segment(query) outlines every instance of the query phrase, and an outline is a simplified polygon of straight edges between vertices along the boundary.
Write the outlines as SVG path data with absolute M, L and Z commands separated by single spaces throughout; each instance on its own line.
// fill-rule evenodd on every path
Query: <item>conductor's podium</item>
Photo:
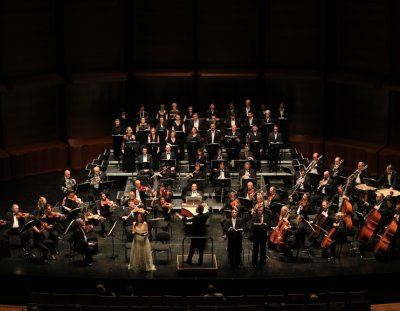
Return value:
M 177 269 L 180 276 L 207 276 L 205 277 L 213 276 L 217 276 L 218 270 L 218 264 L 216 256 L 214 253 L 214 243 L 212 237 L 206 236 L 187 236 L 182 239 L 182 254 L 177 255 Z M 186 249 L 189 250 L 191 238 L 202 239 L 206 239 L 211 241 L 211 253 L 204 253 L 203 258 L 203 264 L 198 266 L 197 262 L 198 258 L 197 252 L 193 257 L 193 263 L 189 264 L 185 263 L 187 257 L 187 253 L 185 253 L 185 246 L 187 246 Z

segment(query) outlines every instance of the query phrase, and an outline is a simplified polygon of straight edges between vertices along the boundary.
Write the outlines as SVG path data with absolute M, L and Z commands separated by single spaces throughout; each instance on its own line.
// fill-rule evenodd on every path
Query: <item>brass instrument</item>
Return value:
M 329 180 L 324 178 L 320 180 L 319 185 L 316 190 L 317 192 L 321 190 L 321 188 L 325 187 L 327 185 L 328 181 Z
M 340 166 L 341 166 L 344 161 L 344 159 L 342 159 L 338 165 L 334 165 L 333 170 L 332 176 L 335 177 L 337 177 L 337 175 L 339 171 Z

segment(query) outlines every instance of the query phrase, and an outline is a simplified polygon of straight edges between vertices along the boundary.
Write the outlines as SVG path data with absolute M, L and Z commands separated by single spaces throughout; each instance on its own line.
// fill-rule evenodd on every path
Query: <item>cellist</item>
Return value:
M 316 216 L 312 222 L 312 224 L 315 230 L 312 235 L 312 239 L 313 237 L 316 242 L 320 236 L 323 230 L 327 230 L 332 227 L 333 222 L 334 224 L 335 217 L 335 213 L 330 207 L 328 200 L 324 199 L 322 202 L 321 207 L 320 207 Z
M 335 214 L 335 220 L 331 228 L 322 241 L 321 245 L 323 248 L 323 256 L 331 260 L 336 258 L 336 249 L 337 243 L 344 243 L 346 240 L 346 225 L 344 221 L 343 222 L 344 217 L 343 213 L 339 212 Z M 330 248 L 330 254 L 329 256 L 328 247 Z

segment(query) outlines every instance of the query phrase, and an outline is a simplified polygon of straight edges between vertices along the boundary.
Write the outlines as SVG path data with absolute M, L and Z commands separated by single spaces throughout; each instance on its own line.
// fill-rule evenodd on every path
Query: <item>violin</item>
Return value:
M 168 210 L 168 214 L 172 209 L 172 203 L 165 202 L 161 204 L 162 208 Z
M 145 186 L 140 186 L 137 190 L 140 192 L 146 191 L 149 189 Z
M 18 212 L 17 214 L 16 212 L 16 217 L 18 218 L 25 219 L 32 216 L 30 213 L 28 213 Z
M 229 203 L 232 209 L 238 210 L 237 209 L 240 204 L 240 203 L 239 199 L 235 199 Z
M 0 226 L 2 226 L 8 223 L 7 222 L 7 221 L 2 219 L 0 219 Z

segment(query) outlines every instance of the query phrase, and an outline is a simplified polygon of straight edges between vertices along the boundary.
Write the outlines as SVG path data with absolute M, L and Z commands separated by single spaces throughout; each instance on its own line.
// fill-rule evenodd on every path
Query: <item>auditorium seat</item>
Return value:
M 53 293 L 52 298 L 53 303 L 56 304 L 61 305 L 65 305 L 70 304 L 73 300 L 73 295 L 69 293 Z
M 141 299 L 141 304 L 144 306 L 161 305 L 165 304 L 164 303 L 163 298 L 162 296 L 142 296 Z
M 340 138 L 334 138 L 325 142 L 325 153 L 330 158 L 324 159 L 325 163 L 332 163 L 335 156 L 340 156 L 344 161 L 344 168 L 350 171 L 355 171 L 358 162 L 363 160 L 368 167 L 369 175 L 374 176 L 378 175 L 378 158 L 379 154 L 383 147 L 383 145 L 377 144 L 366 143 L 355 140 L 344 139 Z
M 245 299 L 244 295 L 241 295 L 237 296 L 226 296 L 228 306 L 229 305 L 241 305 L 245 303 Z
M 140 296 L 133 296 L 119 295 L 118 299 L 119 305 L 130 306 L 134 306 L 139 305 Z
M 32 292 L 31 295 L 31 299 L 33 303 L 42 304 L 47 304 L 51 303 L 51 293 L 43 292 Z
M 5 181 L 10 179 L 11 177 L 11 158 L 9 153 L 2 149 L 0 149 L 0 181 Z
M 10 146 L 5 148 L 11 156 L 11 172 L 13 177 L 20 178 L 33 175 L 52 172 L 62 171 L 68 167 L 68 146 L 64 143 L 60 141 L 49 141 L 51 142 L 46 142 L 28 145 L 18 146 Z
M 80 305 L 94 305 L 95 301 L 95 295 L 93 294 L 75 294 L 74 297 L 74 303 Z
M 80 139 L 70 138 L 68 141 L 70 148 L 70 165 L 71 169 L 75 170 L 79 170 L 85 168 L 86 164 L 92 162 L 93 158 L 95 158 L 106 149 L 112 148 L 112 141 L 111 136 L 104 138 Z
M 164 301 L 166 305 L 171 306 L 182 306 L 186 305 L 186 302 L 184 297 L 182 296 L 168 295 L 164 295 Z
M 304 157 L 311 158 L 312 154 L 315 152 L 322 154 L 324 150 L 323 139 L 321 138 L 311 136 L 307 135 L 290 135 L 288 139 L 288 144 L 290 148 L 294 148 L 296 149 L 303 154 Z
M 108 296 L 98 295 L 97 298 L 97 304 L 99 305 L 103 305 L 107 306 L 116 305 L 118 304 L 118 297 L 116 296 Z

